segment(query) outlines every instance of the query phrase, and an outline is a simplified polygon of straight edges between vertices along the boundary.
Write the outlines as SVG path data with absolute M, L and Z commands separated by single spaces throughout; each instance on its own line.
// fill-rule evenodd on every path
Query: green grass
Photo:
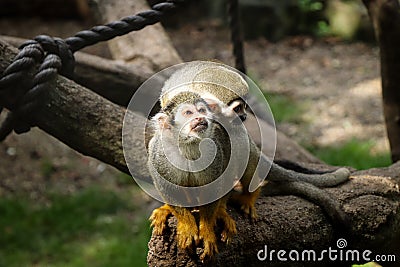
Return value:
M 337 146 L 319 147 L 308 147 L 311 153 L 328 164 L 342 166 L 349 166 L 353 167 L 357 169 L 367 169 L 375 167 L 382 167 L 389 166 L 391 163 L 390 155 L 389 152 L 374 153 L 370 152 L 374 145 L 374 141 L 361 141 L 354 139 L 352 139 L 341 145 Z
M 300 104 L 295 101 L 289 97 L 281 94 L 265 93 L 264 95 L 270 107 L 274 117 L 275 122 L 279 123 L 282 122 L 298 122 L 298 123 L 302 121 L 301 116 L 304 110 L 305 106 L 304 104 Z
M 0 266 L 120 266 L 146 266 L 147 244 L 150 234 L 150 229 L 146 219 L 131 203 L 128 196 L 123 197 L 111 191 L 97 188 L 88 188 L 71 196 L 55 195 L 49 195 L 49 205 L 33 203 L 23 198 L 11 197 L 0 200 Z M 131 215 L 135 215 L 141 220 L 133 220 Z

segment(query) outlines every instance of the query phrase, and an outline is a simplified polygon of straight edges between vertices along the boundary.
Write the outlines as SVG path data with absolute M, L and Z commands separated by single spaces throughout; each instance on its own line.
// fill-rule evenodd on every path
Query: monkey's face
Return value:
M 194 104 L 184 103 L 178 106 L 176 110 L 174 121 L 175 126 L 178 131 L 180 139 L 185 142 L 189 142 L 204 138 L 209 136 L 212 115 L 210 110 L 205 102 L 199 101 Z
M 239 99 L 240 100 L 235 100 L 230 103 L 226 112 L 230 114 L 227 116 L 229 116 L 233 118 L 232 123 L 236 124 L 240 124 L 244 121 L 245 121 L 247 117 L 246 108 L 246 104 L 243 100 Z M 237 116 L 234 115 L 236 114 Z
M 221 120 L 225 120 L 229 123 L 236 125 L 242 124 L 242 122 L 246 120 L 247 116 L 246 108 L 246 104 L 242 99 L 238 99 L 233 101 L 228 105 L 225 104 L 220 101 L 214 99 L 208 98 L 209 99 L 205 99 L 213 114 L 216 114 Z

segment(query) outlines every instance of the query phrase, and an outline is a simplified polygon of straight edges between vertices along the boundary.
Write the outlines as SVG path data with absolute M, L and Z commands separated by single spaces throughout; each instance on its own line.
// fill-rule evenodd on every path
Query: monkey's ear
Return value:
M 153 122 L 155 127 L 159 129 L 169 129 L 170 127 L 170 125 L 168 119 L 168 115 L 160 112 L 161 113 L 157 113 L 152 119 Z
M 212 113 L 217 114 L 221 112 L 221 108 L 219 102 L 213 99 L 209 98 L 205 98 L 204 100 L 207 104 L 209 108 Z

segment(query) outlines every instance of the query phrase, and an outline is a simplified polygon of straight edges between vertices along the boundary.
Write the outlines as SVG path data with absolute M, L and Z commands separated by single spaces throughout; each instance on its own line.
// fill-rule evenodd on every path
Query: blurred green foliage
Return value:
M 340 166 L 349 166 L 353 167 L 357 169 L 367 169 L 377 167 L 382 167 L 389 166 L 391 163 L 390 155 L 389 152 L 385 152 L 373 153 L 372 149 L 374 146 L 374 141 L 361 141 L 354 138 L 348 141 L 343 144 L 333 146 L 319 147 L 307 147 L 311 153 L 328 164 Z
M 39 204 L 22 197 L 9 197 L 0 199 L 0 266 L 142 266 L 146 266 L 147 245 L 150 235 L 150 230 L 147 220 L 133 204 L 131 199 L 127 196 L 96 187 L 84 189 L 70 196 L 55 194 L 48 195 L 48 202 L 44 204 Z
M 289 97 L 281 94 L 265 93 L 264 95 L 269 105 L 274 117 L 275 122 L 279 123 L 282 122 L 296 122 L 298 123 L 302 121 L 301 116 L 306 107 L 306 105 L 298 103 Z
M 326 1 L 316 0 L 297 0 L 298 9 L 299 9 L 298 29 L 295 30 L 300 34 L 302 33 L 311 34 L 317 36 L 325 36 L 330 32 L 328 23 L 325 18 L 323 13 L 325 4 Z

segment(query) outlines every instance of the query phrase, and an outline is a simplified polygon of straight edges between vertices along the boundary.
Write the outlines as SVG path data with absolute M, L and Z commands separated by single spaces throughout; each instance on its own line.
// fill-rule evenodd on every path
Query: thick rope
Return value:
M 72 37 L 65 39 L 66 43 L 70 46 L 71 50 L 75 52 L 83 48 L 97 43 L 102 41 L 106 41 L 114 38 L 118 36 L 124 35 L 132 31 L 137 31 L 142 29 L 147 26 L 152 25 L 160 21 L 164 14 L 170 10 L 175 8 L 180 3 L 184 2 L 184 0 L 175 0 L 161 3 L 154 5 L 151 10 L 141 12 L 135 15 L 122 18 L 121 20 L 112 22 L 108 24 L 94 27 L 89 30 L 81 31 L 77 33 Z
M 10 105 L 5 107 L 11 111 L 0 127 L 0 141 L 4 140 L 11 132 L 14 129 L 16 133 L 21 133 L 29 131 L 31 126 L 28 122 L 27 116 L 38 108 L 40 99 L 37 97 L 47 91 L 55 80 L 58 74 L 72 78 L 75 63 L 73 53 L 85 47 L 123 35 L 133 31 L 137 31 L 142 29 L 147 26 L 152 25 L 158 22 L 166 12 L 174 8 L 185 0 L 172 0 L 154 5 L 151 10 L 141 12 L 135 15 L 126 17 L 108 24 L 94 27 L 88 30 L 80 31 L 73 36 L 65 39 L 55 38 L 43 35 L 38 36 L 32 40 L 26 42 L 20 47 L 20 51 L 12 63 L 6 68 L 0 81 L 0 97 L 10 97 L 11 89 L 13 98 L 10 102 Z M 41 64 L 38 71 L 31 82 L 21 82 L 32 77 L 31 73 L 37 64 Z M 14 91 L 17 84 L 18 90 Z M 4 108 L 0 107 L 0 113 Z

